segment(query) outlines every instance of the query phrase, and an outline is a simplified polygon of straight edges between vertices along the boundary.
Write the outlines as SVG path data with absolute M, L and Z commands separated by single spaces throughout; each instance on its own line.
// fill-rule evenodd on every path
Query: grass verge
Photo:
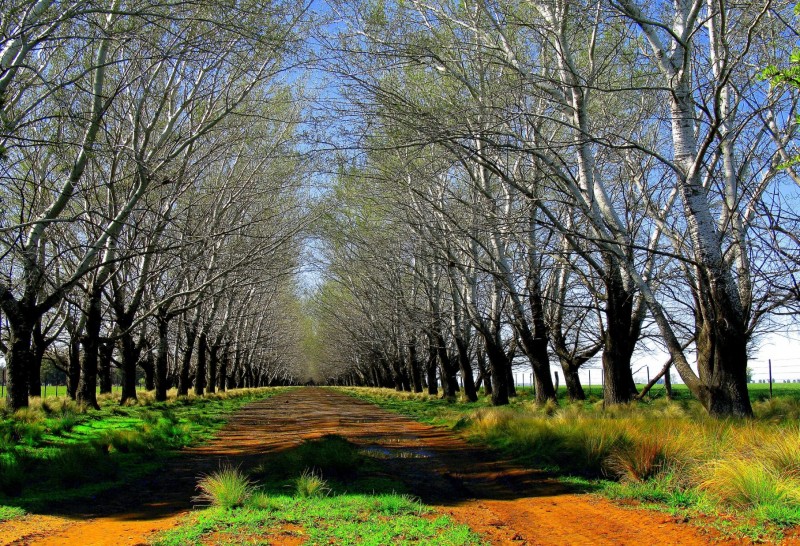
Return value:
M 200 397 L 193 396 L 177 398 L 174 394 L 165 402 L 156 402 L 146 393 L 140 393 L 138 404 L 120 406 L 115 398 L 106 396 L 100 398 L 101 410 L 89 411 L 70 400 L 62 398 L 37 399 L 29 408 L 12 413 L 0 411 L 0 517 L 17 517 L 26 511 L 39 511 L 49 506 L 93 495 L 103 490 L 128 482 L 156 470 L 181 447 L 205 441 L 224 423 L 228 415 L 245 403 L 272 395 L 282 389 L 244 389 Z
M 527 392 L 515 399 L 510 406 L 493 408 L 483 399 L 475 404 L 437 399 L 425 395 L 396 392 L 388 389 L 340 389 L 340 391 L 427 423 L 445 426 L 464 435 L 469 440 L 495 449 L 524 465 L 545 470 L 586 491 L 596 492 L 614 499 L 636 500 L 647 506 L 706 523 L 732 537 L 778 540 L 788 528 L 800 525 L 800 428 L 797 424 L 800 402 L 794 390 L 781 398 L 754 400 L 755 419 L 747 421 L 710 419 L 696 402 L 685 398 L 677 401 L 662 399 L 605 409 L 599 401 L 538 407 Z

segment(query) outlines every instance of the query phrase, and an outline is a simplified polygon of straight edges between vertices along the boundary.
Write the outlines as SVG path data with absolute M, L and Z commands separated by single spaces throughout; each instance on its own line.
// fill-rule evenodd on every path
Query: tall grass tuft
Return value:
M 633 441 L 626 445 L 615 448 L 606 460 L 605 465 L 609 472 L 618 479 L 629 482 L 643 482 L 658 475 L 665 467 L 667 458 L 663 441 L 656 437 L 652 437 Z
M 783 504 L 790 500 L 790 489 L 785 485 L 776 472 L 763 462 L 747 458 L 731 456 L 727 458 L 712 461 L 702 466 L 698 471 L 702 475 L 707 476 L 699 482 L 699 488 L 724 503 L 740 509 L 750 509 L 772 504 Z
M 800 479 L 800 427 L 795 426 L 785 429 L 780 435 L 774 435 L 770 438 L 766 438 L 754 448 L 754 457 L 765 461 L 778 473 L 782 476 L 791 479 Z
M 305 498 L 326 496 L 330 491 L 326 480 L 324 480 L 319 472 L 307 468 L 295 481 L 295 492 L 298 497 Z
M 197 486 L 200 493 L 194 497 L 193 501 L 227 509 L 241 507 L 250 499 L 254 492 L 254 485 L 238 467 L 227 466 L 200 479 Z

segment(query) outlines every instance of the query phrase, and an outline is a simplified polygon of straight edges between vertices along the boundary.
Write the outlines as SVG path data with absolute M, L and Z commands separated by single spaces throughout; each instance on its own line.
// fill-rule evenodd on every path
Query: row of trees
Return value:
M 337 3 L 345 21 L 328 68 L 347 76 L 341 90 L 361 154 L 342 159 L 333 193 L 334 209 L 322 231 L 329 275 L 317 299 L 319 328 L 329 347 L 339 347 L 324 373 L 333 380 L 436 391 L 437 371 L 445 396 L 455 393 L 457 372 L 469 399 L 483 383 L 496 405 L 506 403 L 514 385 L 508 379 L 511 360 L 520 354 L 529 360 L 539 401 L 556 399 L 549 362 L 559 360 L 570 397 L 583 397 L 577 370 L 591 358 L 602 359 L 605 403 L 622 403 L 639 396 L 630 371 L 634 351 L 657 343 L 670 356 L 657 381 L 673 365 L 694 396 L 714 415 L 751 416 L 746 380 L 748 350 L 761 332 L 794 319 L 798 302 L 800 180 L 791 159 L 797 152 L 797 88 L 764 77 L 765 66 L 783 66 L 798 38 L 789 4 L 775 2 L 591 0 L 518 2 L 498 0 Z
M 3 4 L 0 26 L 0 168 L 0 344 L 7 366 L 7 405 L 14 410 L 27 405 L 29 396 L 39 396 L 41 359 L 47 354 L 67 372 L 69 394 L 96 407 L 96 390 L 110 390 L 110 366 L 121 368 L 123 402 L 136 397 L 137 366 L 144 370 L 147 384 L 161 401 L 172 384 L 182 393 L 291 381 L 295 372 L 287 358 L 298 339 L 290 325 L 300 236 L 306 217 L 301 181 L 306 162 L 296 151 L 303 104 L 284 76 L 297 64 L 296 45 L 304 24 L 305 8 L 292 2 L 214 2 L 94 0 L 23 0 Z

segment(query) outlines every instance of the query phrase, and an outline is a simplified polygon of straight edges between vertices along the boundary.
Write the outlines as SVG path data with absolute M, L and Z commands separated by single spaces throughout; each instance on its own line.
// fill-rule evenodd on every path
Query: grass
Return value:
M 407 544 L 478 545 L 482 541 L 465 526 L 457 524 L 450 518 L 436 515 L 418 500 L 403 493 L 401 484 L 388 477 L 382 462 L 340 436 L 330 435 L 314 440 L 308 440 L 290 449 L 268 455 L 247 475 L 237 468 L 224 481 L 215 475 L 213 488 L 209 486 L 208 477 L 201 478 L 200 489 L 210 493 L 202 500 L 212 507 L 194 512 L 178 527 L 160 534 L 153 543 L 162 546 L 212 543 L 219 544 L 279 544 L 292 541 L 305 544 L 351 544 L 368 545 Z M 233 496 L 242 500 L 233 505 L 222 500 Z
M 116 397 L 109 395 L 100 397 L 101 410 L 89 410 L 66 398 L 35 399 L 29 408 L 12 413 L 0 409 L 0 509 L 12 515 L 20 510 L 37 511 L 57 503 L 70 502 L 135 479 L 156 470 L 181 447 L 208 440 L 226 420 L 227 415 L 245 403 L 274 394 L 281 389 L 256 389 L 232 391 L 199 397 L 192 396 L 178 399 L 172 392 L 167 402 L 155 402 L 151 394 L 139 393 L 138 403 L 120 406 Z
M 238 469 L 228 466 L 200 479 L 197 488 L 201 493 L 193 499 L 195 502 L 206 503 L 211 506 L 226 509 L 237 508 L 245 505 L 253 493 L 251 481 Z
M 302 498 L 309 498 L 326 496 L 330 491 L 326 480 L 322 476 L 321 472 L 309 469 L 305 469 L 300 476 L 295 479 L 295 495 Z
M 427 423 L 445 426 L 464 435 L 469 440 L 495 449 L 524 465 L 545 470 L 586 491 L 593 491 L 615 499 L 637 500 L 647 506 L 708 521 L 728 535 L 762 539 L 778 539 L 786 528 L 800 525 L 800 426 L 796 425 L 800 410 L 800 387 L 791 385 L 774 385 L 775 398 L 764 397 L 758 388 L 751 392 L 756 419 L 745 421 L 712 419 L 679 388 L 675 402 L 662 398 L 606 409 L 598 398 L 572 404 L 563 399 L 558 406 L 539 407 L 534 403 L 530 391 L 524 390 L 509 406 L 493 408 L 485 398 L 472 405 L 462 400 L 449 402 L 418 394 L 400 393 L 385 389 L 339 389 L 346 393 Z

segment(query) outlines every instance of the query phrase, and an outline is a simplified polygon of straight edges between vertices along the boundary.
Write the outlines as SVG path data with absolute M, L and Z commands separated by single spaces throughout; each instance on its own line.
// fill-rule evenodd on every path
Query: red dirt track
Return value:
M 695 527 L 662 513 L 622 508 L 596 496 L 569 494 L 564 487 L 537 474 L 497 460 L 493 454 L 473 447 L 448 431 L 421 424 L 327 389 L 303 387 L 248 405 L 235 414 L 213 442 L 186 450 L 159 473 L 133 485 L 125 496 L 114 490 L 55 515 L 32 514 L 20 520 L 0 523 L 0 544 L 27 545 L 122 545 L 147 544 L 151 534 L 177 525 L 179 518 L 190 510 L 197 477 L 218 468 L 223 462 L 246 467 L 265 453 L 290 447 L 304 440 L 328 434 L 340 434 L 355 443 L 385 454 L 391 470 L 424 502 L 466 524 L 492 544 L 537 545 L 638 545 L 654 544 L 687 545 L 707 544 L 713 540 Z M 785 544 L 800 544 L 794 539 Z

